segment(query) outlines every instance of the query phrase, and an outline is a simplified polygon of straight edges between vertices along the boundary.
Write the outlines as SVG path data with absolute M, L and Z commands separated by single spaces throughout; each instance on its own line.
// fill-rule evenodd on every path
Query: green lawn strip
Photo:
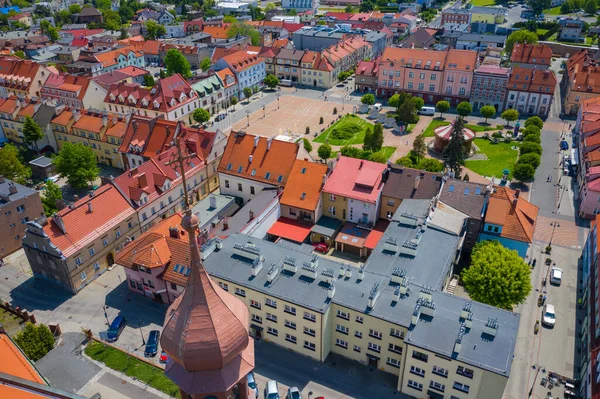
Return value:
M 485 126 L 468 124 L 467 123 L 466 128 L 470 129 L 475 132 L 483 132 L 500 130 L 504 127 L 500 126 L 495 126 L 497 127 L 489 126 Z
M 546 34 L 546 33 L 550 31 L 547 29 L 538 29 L 540 28 L 536 29 L 536 33 L 538 36 L 542 36 Z
M 473 143 L 479 148 L 479 153 L 483 153 L 487 156 L 488 160 L 480 160 L 466 161 L 465 166 L 475 172 L 483 176 L 490 176 L 501 177 L 503 169 L 507 169 L 511 170 L 511 177 L 514 166 L 517 159 L 518 151 L 510 149 L 516 144 L 514 142 L 506 143 L 502 141 L 494 145 L 491 141 L 484 138 L 476 138 Z
M 130 377 L 134 377 L 139 380 L 162 392 L 174 397 L 179 397 L 179 388 L 165 375 L 163 370 L 157 367 L 142 361 L 124 352 L 96 341 L 91 341 L 85 349 L 86 355 L 93 359 L 101 362 L 112 369 L 123 373 Z
M 434 132 L 437 127 L 449 125 L 452 122 L 443 120 L 438 120 L 434 119 L 423 132 L 424 137 L 434 137 L 435 133 Z
M 472 0 L 471 3 L 474 6 L 492 6 L 496 4 L 495 0 Z
M 315 139 L 313 141 L 317 143 L 325 143 L 327 142 L 331 145 L 342 146 L 347 145 L 360 144 L 364 143 L 364 139 L 366 130 L 369 126 L 373 130 L 374 125 L 355 115 L 349 114 L 346 115 L 336 122 L 322 133 Z M 356 133 L 351 138 L 345 139 L 337 139 L 330 136 L 335 129 L 351 129 L 356 128 Z
M 559 15 L 561 14 L 560 7 L 559 5 L 558 7 L 556 7 L 544 10 L 543 13 L 549 15 Z
M 0 324 L 2 324 L 4 328 L 7 332 L 12 335 L 19 331 L 22 327 L 21 328 L 22 319 L 15 315 L 10 312 L 0 308 Z
M 380 151 L 381 153 L 382 151 L 386 158 L 387 159 L 389 159 L 395 151 L 396 151 L 397 147 L 389 146 L 384 146 Z

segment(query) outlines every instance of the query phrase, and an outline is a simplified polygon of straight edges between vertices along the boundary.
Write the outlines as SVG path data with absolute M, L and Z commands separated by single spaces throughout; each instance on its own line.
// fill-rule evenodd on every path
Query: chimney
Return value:
M 217 208 L 217 204 L 216 197 L 215 195 L 211 195 L 209 198 L 210 203 L 210 207 L 211 209 L 215 209 Z
M 518 199 L 520 196 L 521 189 L 516 189 L 515 192 L 515 199 Z
M 326 182 L 327 180 L 327 174 L 325 174 L 327 173 L 323 174 L 322 181 L 323 186 Z
M 364 160 L 360 160 L 359 170 L 362 169 L 362 168 L 364 164 Z
M 94 212 L 93 211 L 93 208 L 92 203 L 93 202 L 89 201 L 87 203 L 88 207 L 89 214 L 90 213 Z
M 256 148 L 259 142 L 260 137 L 259 136 L 255 136 L 254 139 L 254 147 Z
M 140 187 L 140 188 L 144 188 L 148 186 L 147 177 L 145 173 L 143 173 L 138 176 L 138 180 Z
M 267 151 L 270 150 L 272 143 L 273 139 L 272 137 L 268 139 L 267 140 Z
M 58 213 L 54 213 L 53 215 L 53 219 L 55 223 L 64 234 L 66 234 L 66 229 L 63 221 L 61 216 Z
M 9 186 L 9 195 L 11 195 L 16 194 L 18 190 L 16 186 L 15 187 L 14 183 L 11 183 Z
M 74 202 L 77 202 L 79 200 L 79 196 L 76 194 L 72 197 L 74 198 Z
M 248 160 L 249 163 L 252 163 L 253 157 L 253 155 L 249 155 Z
M 254 212 L 251 208 L 251 210 L 249 210 L 249 221 L 252 221 L 254 218 Z
M 76 122 L 80 120 L 82 115 L 81 114 L 78 110 L 73 110 L 73 117 L 75 121 Z
M 108 118 L 105 114 L 102 118 L 102 125 L 105 126 L 108 124 Z
M 180 238 L 180 234 L 179 230 L 177 226 L 170 226 L 169 229 L 169 236 L 176 239 Z
M 415 190 L 417 190 L 419 186 L 420 180 L 421 180 L 420 176 L 417 176 L 414 181 L 413 188 Z

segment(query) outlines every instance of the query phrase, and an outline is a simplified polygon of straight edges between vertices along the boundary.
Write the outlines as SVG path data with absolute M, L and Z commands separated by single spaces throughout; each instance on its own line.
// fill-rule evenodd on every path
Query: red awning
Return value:
M 376 224 L 367 237 L 365 241 L 364 246 L 370 249 L 374 249 L 383 236 L 385 231 L 390 223 L 385 220 L 378 220 Z
M 302 243 L 307 238 L 310 233 L 311 226 L 303 225 L 299 223 L 294 220 L 286 218 L 281 218 L 269 229 L 268 234 L 290 240 L 295 242 Z

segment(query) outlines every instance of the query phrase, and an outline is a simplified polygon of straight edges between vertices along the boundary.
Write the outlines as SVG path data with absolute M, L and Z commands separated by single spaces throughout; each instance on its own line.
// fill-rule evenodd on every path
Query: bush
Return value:
M 332 149 L 330 145 L 326 144 L 322 144 L 318 149 L 318 155 L 321 159 L 326 160 L 331 157 L 332 151 Z
M 312 145 L 308 139 L 304 138 L 303 141 L 303 145 L 305 150 L 309 152 L 311 152 L 313 148 Z
M 308 126 L 307 125 L 305 129 L 305 133 L 306 135 L 310 134 L 310 127 Z
M 540 144 L 532 142 L 524 142 L 520 147 L 520 155 L 523 155 L 529 153 L 536 153 L 541 156 L 542 152 L 542 148 Z
M 537 169 L 541 163 L 541 156 L 536 153 L 527 153 L 529 154 L 524 154 L 520 156 L 517 162 L 517 164 L 528 164 L 532 165 L 535 169 Z
M 492 135 L 492 137 L 497 138 L 503 138 L 504 136 L 502 132 L 494 132 Z
M 539 135 L 533 134 L 529 134 L 523 137 L 523 142 L 531 142 L 539 144 L 541 144 L 541 137 L 540 139 Z
M 345 156 L 355 158 L 361 158 L 362 154 L 364 151 L 359 148 L 350 146 L 345 146 L 341 148 L 340 152 L 342 156 Z
M 343 140 L 347 140 L 355 136 L 361 129 L 358 122 L 353 119 L 349 119 L 348 123 L 341 123 L 331 130 L 330 137 L 336 139 Z
M 26 328 L 16 335 L 14 339 L 15 341 L 28 358 L 33 361 L 37 361 L 47 354 L 54 346 L 54 339 L 53 335 L 47 326 L 42 324 L 38 326 L 27 322 Z
M 333 110 L 333 114 L 336 115 L 337 113 L 337 107 L 334 107 Z
M 532 116 L 526 120 L 524 125 L 526 128 L 530 126 L 534 126 L 541 130 L 542 129 L 544 124 L 542 120 L 537 116 Z
M 323 117 L 320 117 L 319 122 L 319 124 L 323 124 L 324 122 L 324 121 Z

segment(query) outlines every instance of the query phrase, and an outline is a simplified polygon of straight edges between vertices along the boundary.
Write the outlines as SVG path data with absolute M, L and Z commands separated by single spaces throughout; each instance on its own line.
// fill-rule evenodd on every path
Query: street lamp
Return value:
M 142 340 L 142 345 L 145 345 L 146 344 L 143 334 L 142 330 L 141 326 L 142 328 L 142 322 L 144 321 L 140 320 L 138 324 L 139 324 L 139 329 Z
M 247 127 L 248 127 L 250 123 L 249 119 L 250 111 L 248 110 L 246 110 L 247 118 Z
M 106 325 L 110 325 L 110 324 L 107 314 L 107 310 L 105 305 L 101 306 L 103 307 L 104 315 L 106 319 Z
M 550 241 L 549 244 L 549 246 L 551 246 L 554 234 L 557 227 L 560 227 L 560 224 L 557 222 L 551 222 L 550 225 L 554 227 L 553 228 Z
M 278 107 L 277 109 L 281 108 L 280 107 L 279 101 L 280 95 L 280 93 L 276 93 L 277 103 L 278 101 Z
M 264 105 L 262 106 L 263 112 L 263 118 L 267 117 L 266 116 L 266 106 Z

